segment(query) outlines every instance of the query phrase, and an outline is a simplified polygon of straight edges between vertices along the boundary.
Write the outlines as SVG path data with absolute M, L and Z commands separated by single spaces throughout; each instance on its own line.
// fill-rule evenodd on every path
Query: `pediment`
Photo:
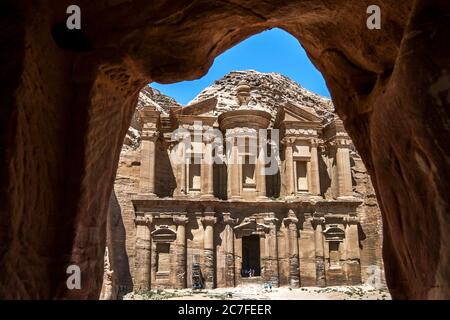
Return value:
M 150 233 L 154 241 L 157 242 L 170 242 L 175 240 L 176 238 L 176 232 L 171 229 L 166 225 L 162 225 L 157 229 Z
M 213 97 L 212 97 L 189 105 L 181 108 L 179 108 L 173 112 L 175 116 L 212 116 L 214 111 L 217 104 L 217 98 Z
M 326 228 L 323 233 L 325 237 L 326 241 L 342 241 L 345 237 L 345 231 L 340 228 L 336 226 L 333 225 Z
M 279 126 L 282 122 L 289 122 L 310 123 L 308 122 L 316 123 L 320 123 L 321 119 L 316 115 L 315 115 L 313 110 L 310 108 L 298 105 L 293 104 L 289 102 L 281 107 L 277 115 L 276 119 L 275 124 Z
M 270 227 L 264 224 L 258 223 L 253 219 L 245 219 L 242 223 L 234 227 L 235 232 L 236 231 L 240 231 L 245 233 L 264 232 L 265 232 L 270 229 Z

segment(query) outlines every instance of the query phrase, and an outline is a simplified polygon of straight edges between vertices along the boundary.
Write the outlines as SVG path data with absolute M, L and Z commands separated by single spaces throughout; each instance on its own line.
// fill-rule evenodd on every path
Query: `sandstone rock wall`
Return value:
M 378 282 L 372 284 L 386 286 L 384 274 L 384 269 L 382 257 L 382 243 L 383 235 L 381 211 L 377 202 L 376 195 L 369 175 L 360 157 L 357 153 L 353 152 L 351 156 L 353 186 L 353 190 L 356 197 L 360 197 L 363 201 L 362 205 L 358 208 L 357 213 L 363 230 L 361 234 L 363 238 L 361 242 L 361 273 L 363 283 L 369 282 L 370 278 Z

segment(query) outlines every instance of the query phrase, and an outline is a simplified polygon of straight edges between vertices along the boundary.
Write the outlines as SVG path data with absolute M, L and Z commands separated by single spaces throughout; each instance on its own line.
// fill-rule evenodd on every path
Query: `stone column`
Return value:
M 352 181 L 350 159 L 350 141 L 345 139 L 339 139 L 335 141 L 336 145 L 336 163 L 338 190 L 338 197 L 350 197 L 353 195 L 352 186 Z
M 231 213 L 223 213 L 223 221 L 225 224 L 224 248 L 225 254 L 225 281 L 227 287 L 233 287 L 236 285 L 235 278 L 235 266 L 234 243 L 234 231 L 233 227 L 237 224 L 237 219 L 231 218 Z
M 320 217 L 313 217 L 313 226 L 315 229 L 314 237 L 315 241 L 315 249 L 316 271 L 316 284 L 319 286 L 325 286 L 326 284 L 325 271 L 324 250 L 323 227 L 324 222 L 324 218 Z
M 150 275 L 151 253 L 151 240 L 150 235 L 151 221 L 151 217 L 139 216 L 135 218 L 136 230 L 135 257 L 135 275 L 134 279 L 135 287 L 137 291 L 143 291 L 150 290 L 151 286 Z
M 157 263 L 157 250 L 156 243 L 152 238 L 151 247 L 151 261 L 150 268 L 151 272 L 150 276 L 152 287 L 151 285 L 152 290 L 154 288 L 156 283 Z
M 210 289 L 214 288 L 215 280 L 215 270 L 214 247 L 214 230 L 213 225 L 217 222 L 217 218 L 215 216 L 215 212 L 209 210 L 204 212 L 204 217 L 201 219 L 205 227 L 204 238 L 204 256 L 205 266 L 204 268 L 205 272 L 204 276 L 205 282 L 205 288 Z
M 359 243 L 358 226 L 358 218 L 352 215 L 344 218 L 345 226 L 345 237 L 344 241 L 345 255 L 345 270 L 346 276 L 348 280 L 348 284 L 352 285 L 361 284 L 361 276 L 360 253 Z
M 265 160 L 266 154 L 266 148 L 263 147 L 263 144 L 267 144 L 267 140 L 259 140 L 259 148 L 257 148 L 258 155 L 255 167 L 256 175 L 256 182 L 257 200 L 263 200 L 267 199 L 266 186 Z
M 236 236 L 236 232 L 234 232 L 235 237 L 234 240 L 234 253 L 235 279 L 235 285 L 239 285 L 242 281 L 241 273 L 242 269 L 242 252 L 243 254 L 242 245 L 242 237 L 240 237 Z
M 355 259 L 355 260 L 360 258 L 359 240 L 358 231 L 358 218 L 355 216 L 349 216 L 344 219 L 344 221 L 346 224 L 345 230 L 346 252 L 346 259 Z
M 174 162 L 176 165 L 176 169 L 175 176 L 177 181 L 176 182 L 177 185 L 173 195 L 177 197 L 182 197 L 186 195 L 186 150 L 185 139 L 190 138 L 189 133 L 185 132 L 179 134 L 177 143 L 175 147 L 175 157 Z
M 185 214 L 180 215 L 173 217 L 174 224 L 176 225 L 176 260 L 176 288 L 186 288 L 187 284 L 186 279 L 187 274 L 186 257 L 186 234 L 185 227 L 188 222 L 188 219 Z
M 284 137 L 283 142 L 285 146 L 285 161 L 284 165 L 285 169 L 284 176 L 286 192 L 286 196 L 291 196 L 295 195 L 294 172 L 293 149 L 293 147 L 294 139 L 290 138 L 285 138 Z
M 289 257 L 289 261 L 290 269 L 289 274 L 290 286 L 297 289 L 300 285 L 299 259 L 298 236 L 298 230 L 297 223 L 298 225 L 298 220 L 295 214 L 292 210 L 289 210 L 288 217 L 284 219 L 284 223 L 285 223 L 288 229 L 288 237 Z
M 214 135 L 210 134 L 205 134 L 203 138 L 205 143 L 203 156 L 201 168 L 201 177 L 202 181 L 201 188 L 201 197 L 206 199 L 210 199 L 214 198 L 214 188 L 213 165 L 213 147 L 212 143 L 214 142 Z
M 143 194 L 147 194 L 151 196 L 155 196 L 155 184 L 156 162 L 155 155 L 156 157 L 156 143 L 159 136 L 159 131 L 148 131 L 146 130 L 142 132 L 141 141 L 141 156 L 140 177 L 139 182 L 140 192 Z
M 311 181 L 311 191 L 310 189 L 311 194 L 315 196 L 319 196 L 321 195 L 320 184 L 319 165 L 318 148 L 318 140 L 316 139 L 312 139 L 311 144 L 311 154 L 310 165 L 311 175 L 310 173 Z
M 228 175 L 227 180 L 228 188 L 228 199 L 241 199 L 240 190 L 240 186 L 241 182 L 239 173 L 240 163 L 238 159 L 239 155 L 238 150 L 237 139 L 236 135 L 232 129 L 228 129 L 226 133 L 227 138 L 227 147 L 231 148 L 231 150 L 227 151 L 227 171 Z
M 141 144 L 141 162 L 140 171 L 139 188 L 141 193 L 153 196 L 155 195 L 155 168 L 156 143 L 160 133 L 158 132 L 160 113 L 153 107 L 148 107 L 138 112 L 142 123 Z
M 269 225 L 269 230 L 267 236 L 266 234 L 267 239 L 268 249 L 268 257 L 266 257 L 266 272 L 269 276 L 271 282 L 274 287 L 279 287 L 279 278 L 278 255 L 277 232 L 277 225 L 278 219 L 273 217 L 263 219 L 265 223 Z

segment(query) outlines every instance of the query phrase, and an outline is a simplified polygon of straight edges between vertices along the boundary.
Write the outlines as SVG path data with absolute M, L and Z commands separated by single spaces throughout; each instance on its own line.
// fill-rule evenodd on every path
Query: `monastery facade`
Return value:
M 354 179 L 351 168 L 353 144 L 338 117 L 325 121 L 316 114 L 313 108 L 286 101 L 274 110 L 261 105 L 252 95 L 253 88 L 245 82 L 240 82 L 235 89 L 235 104 L 222 108 L 214 96 L 183 107 L 174 107 L 165 115 L 152 106 L 143 108 L 139 113 L 142 128 L 140 154 L 139 189 L 131 198 L 135 224 L 133 275 L 134 290 L 146 290 L 160 288 L 231 287 L 253 283 L 271 282 L 273 286 L 319 286 L 345 284 L 360 284 L 362 280 L 361 257 L 361 242 L 366 237 L 358 213 L 363 200 L 354 196 Z

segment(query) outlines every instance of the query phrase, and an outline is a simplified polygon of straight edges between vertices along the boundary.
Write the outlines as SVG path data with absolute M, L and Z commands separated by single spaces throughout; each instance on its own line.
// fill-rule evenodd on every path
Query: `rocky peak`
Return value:
M 271 113 L 274 117 L 279 107 L 288 102 L 304 107 L 308 109 L 327 122 L 334 118 L 334 106 L 330 100 L 305 89 L 295 82 L 287 77 L 277 73 L 264 73 L 252 70 L 247 70 L 243 71 L 234 71 L 229 73 L 222 78 L 214 82 L 214 84 L 206 88 L 187 105 L 190 105 L 214 97 L 218 100 L 216 110 L 218 114 L 222 112 L 242 107 L 243 104 L 250 108 L 263 109 Z M 176 100 L 160 92 L 159 90 L 146 86 L 140 91 L 136 109 L 137 111 L 142 109 L 146 106 L 153 106 L 164 115 L 168 115 L 171 107 L 182 107 Z M 136 112 L 132 120 L 131 124 L 124 141 L 123 150 L 135 149 L 139 146 L 140 140 L 140 124 Z
M 249 106 L 253 105 L 264 109 L 273 114 L 275 114 L 278 108 L 288 101 L 294 104 L 308 108 L 321 118 L 326 121 L 333 119 L 334 106 L 330 100 L 305 89 L 295 82 L 287 77 L 277 73 L 264 73 L 252 70 L 247 70 L 243 71 L 234 71 L 215 81 L 214 84 L 206 88 L 196 97 L 191 101 L 188 105 L 202 101 L 215 96 L 218 100 L 216 109 L 219 113 L 224 111 L 231 110 L 238 108 L 241 104 L 238 97 L 238 89 L 245 84 L 250 87 L 250 91 Z
M 148 86 L 146 86 L 140 91 L 137 104 L 137 110 L 140 110 L 146 106 L 154 106 L 164 115 L 168 115 L 170 108 L 175 107 L 180 107 L 181 105 L 174 99 L 162 93 L 158 90 Z
M 153 106 L 164 115 L 169 115 L 169 109 L 175 107 L 181 107 L 181 105 L 174 99 L 162 93 L 158 90 L 148 86 L 146 86 L 140 91 L 136 107 L 136 110 L 134 114 L 129 128 L 125 137 L 123 146 L 122 150 L 135 149 L 139 146 L 140 140 L 140 129 L 141 125 L 138 116 L 138 111 L 141 110 L 147 106 Z

